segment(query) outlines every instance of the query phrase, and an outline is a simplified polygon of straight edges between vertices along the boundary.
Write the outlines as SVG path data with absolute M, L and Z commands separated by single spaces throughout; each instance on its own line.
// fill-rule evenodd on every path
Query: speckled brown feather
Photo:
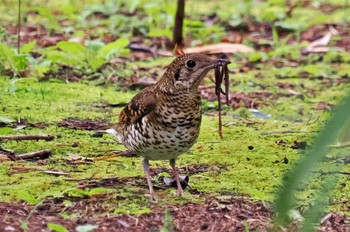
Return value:
M 161 79 L 154 85 L 143 90 L 135 96 L 125 108 L 121 111 L 118 124 L 115 127 L 119 141 L 125 145 L 128 149 L 145 158 L 152 160 L 174 159 L 179 155 L 187 151 L 195 142 L 199 134 L 201 119 L 201 99 L 198 91 L 198 87 L 205 74 L 210 70 L 214 68 L 213 61 L 209 56 L 197 54 L 188 54 L 177 57 L 167 68 Z M 194 61 L 196 66 L 187 68 L 186 64 L 189 60 Z
M 156 84 L 145 89 L 138 93 L 121 112 L 119 117 L 119 121 L 113 128 L 113 133 L 127 148 L 143 158 L 143 165 L 152 197 L 153 191 L 151 180 L 148 171 L 149 167 L 148 160 L 169 160 L 172 167 L 178 184 L 178 191 L 179 195 L 183 194 L 175 168 L 175 160 L 179 155 L 188 151 L 196 141 L 199 134 L 201 122 L 201 97 L 197 88 L 207 72 L 217 66 L 217 61 L 213 61 L 209 56 L 197 54 L 186 54 L 181 56 L 176 57 L 172 63 L 168 66 L 162 77 Z
M 134 97 L 130 102 L 121 112 L 119 116 L 119 123 L 117 123 L 125 126 L 140 121 L 144 116 L 148 114 L 154 109 L 156 105 L 156 101 L 154 92 L 154 86 L 152 86 L 145 89 Z

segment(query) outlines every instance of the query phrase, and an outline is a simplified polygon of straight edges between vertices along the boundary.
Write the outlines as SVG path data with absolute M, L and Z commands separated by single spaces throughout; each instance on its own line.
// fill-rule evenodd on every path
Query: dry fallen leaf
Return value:
M 216 44 L 208 45 L 197 47 L 187 48 L 184 50 L 186 54 L 187 53 L 202 53 L 206 54 L 215 53 L 232 53 L 241 52 L 246 53 L 255 51 L 254 50 L 254 49 L 245 45 L 236 43 L 220 43 Z
M 245 45 L 237 43 L 219 43 L 217 44 L 207 45 L 195 47 L 187 48 L 184 49 L 184 53 L 201 53 L 205 54 L 224 53 L 234 53 L 238 52 L 247 53 L 252 52 L 255 50 L 254 49 Z M 173 52 L 159 50 L 157 55 L 164 56 L 169 56 L 169 57 L 173 56 Z
M 0 154 L 0 162 L 7 161 L 11 160 L 8 158 L 9 157 L 3 154 Z
M 338 35 L 339 34 L 337 30 L 333 27 L 329 27 L 329 32 L 321 38 L 311 42 L 306 48 L 303 48 L 303 53 L 320 53 L 327 52 L 331 49 L 333 50 L 340 51 L 343 49 L 339 48 L 332 48 L 327 46 L 334 35 Z

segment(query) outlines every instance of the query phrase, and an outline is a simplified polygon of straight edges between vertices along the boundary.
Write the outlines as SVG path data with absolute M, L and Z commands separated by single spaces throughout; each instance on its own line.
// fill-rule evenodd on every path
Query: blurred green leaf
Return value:
M 129 44 L 129 40 L 126 38 L 119 38 L 119 39 L 104 46 L 98 51 L 97 56 L 100 58 L 109 59 L 113 56 L 124 55 L 128 54 L 129 50 L 127 47 Z
M 17 192 L 17 197 L 21 200 L 25 201 L 30 204 L 36 204 L 40 202 L 32 195 L 32 194 L 27 191 L 23 190 L 21 190 Z
M 261 12 L 260 17 L 262 21 L 272 22 L 276 20 L 280 20 L 285 18 L 286 17 L 285 12 L 285 8 L 278 6 L 267 6 L 267 7 L 261 10 Z
M 1 54 L 0 58 L 5 59 L 9 57 L 11 57 L 15 55 L 15 54 L 14 50 L 6 45 L 7 44 L 0 43 L 0 56 Z
M 85 45 L 89 51 L 90 52 L 94 55 L 97 54 L 98 51 L 104 46 L 105 46 L 105 43 L 101 42 L 103 41 L 97 40 L 89 40 L 85 42 Z
M 350 67 L 349 69 L 345 69 L 339 70 L 338 74 L 339 76 L 343 76 L 350 77 Z
M 32 51 L 36 45 L 36 41 L 31 41 L 33 42 L 30 42 L 26 44 L 25 44 L 20 48 L 20 52 L 24 54 L 29 54 L 31 51 L 32 53 Z
M 47 7 L 44 6 L 40 7 L 36 7 L 32 9 L 36 11 L 43 17 L 39 18 L 43 21 L 41 22 L 44 23 L 48 29 L 58 31 L 61 29 L 61 26 L 59 25 L 57 17 L 52 13 L 52 9 L 51 9 Z
M 169 38 L 171 38 L 172 34 L 172 32 L 170 30 L 166 29 L 155 28 L 151 28 L 148 34 L 148 36 L 153 37 L 158 37 L 165 36 Z
M 5 134 L 9 134 L 14 131 L 13 130 L 13 129 L 9 127 L 0 127 L 0 134 L 5 135 Z
M 286 225 L 290 221 L 289 213 L 295 205 L 296 197 L 295 199 L 295 194 L 298 188 L 300 188 L 301 183 L 309 180 L 312 172 L 315 168 L 323 159 L 329 149 L 329 145 L 334 144 L 339 135 L 340 132 L 347 123 L 349 119 L 350 111 L 350 95 L 348 95 L 338 105 L 335 112 L 325 125 L 323 129 L 315 139 L 311 149 L 306 151 L 306 153 L 294 167 L 286 173 L 284 182 L 275 201 L 276 213 L 277 213 L 276 224 Z M 324 210 L 324 206 L 323 206 L 317 210 L 311 209 L 314 211 L 309 216 L 311 221 L 307 223 L 315 224 L 320 221 L 316 214 L 319 215 L 320 211 Z M 324 184 L 324 188 L 328 188 L 327 183 L 335 183 L 333 182 L 327 182 Z M 316 200 L 315 205 L 319 204 Z M 328 197 L 325 193 L 324 195 Z
M 249 57 L 248 58 L 249 62 L 258 62 L 264 60 L 262 59 L 266 59 L 266 54 L 261 52 L 251 52 L 253 53 L 249 53 Z
M 1 69 L 5 69 L 9 68 L 13 70 L 13 72 L 18 73 L 18 71 L 17 67 L 15 63 L 14 57 L 16 54 L 14 50 L 6 45 L 2 43 L 0 43 L 0 65 L 4 67 Z
M 91 195 L 105 193 L 111 191 L 107 189 L 102 187 L 97 187 L 99 188 L 94 188 L 89 191 L 90 196 Z
M 48 73 L 46 72 L 50 71 L 51 65 L 52 62 L 49 60 L 45 60 L 39 64 L 34 66 L 35 71 L 36 70 L 38 78 L 39 77 L 43 77 L 45 73 Z
M 27 56 L 24 54 L 17 54 L 19 55 L 14 55 L 13 58 L 14 63 L 17 70 L 23 70 L 27 68 L 28 67 L 28 63 Z
M 73 202 L 69 200 L 64 200 L 63 202 L 64 206 L 69 207 L 73 205 Z
M 56 46 L 56 47 L 65 52 L 66 55 L 69 55 L 69 59 L 80 60 L 85 59 L 87 54 L 87 49 L 82 45 L 78 43 L 66 41 L 60 41 Z
M 48 223 L 48 228 L 56 232 L 69 232 L 67 228 L 59 224 L 53 223 Z

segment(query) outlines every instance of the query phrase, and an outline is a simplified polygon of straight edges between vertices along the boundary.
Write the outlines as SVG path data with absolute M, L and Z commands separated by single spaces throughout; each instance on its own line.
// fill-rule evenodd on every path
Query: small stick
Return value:
M 31 167 L 19 166 L 11 166 L 11 170 L 18 172 L 22 172 L 35 171 L 44 171 L 43 169 Z
M 289 134 L 304 133 L 317 133 L 320 131 L 297 131 L 288 130 L 284 131 L 278 131 L 266 132 L 259 134 L 263 136 L 268 135 L 272 135 L 285 134 Z
M 13 161 L 16 160 L 16 154 L 12 151 L 1 148 L 0 149 L 0 154 L 1 156 L 0 161 L 5 161 L 9 160 Z
M 93 159 L 97 161 L 104 160 L 105 160 L 117 157 L 137 157 L 137 155 L 132 152 L 128 150 L 124 151 L 120 151 L 112 155 L 100 157 Z
M 350 172 L 340 171 L 317 171 L 314 173 L 318 173 L 322 175 L 333 174 L 339 174 L 346 175 L 350 175 Z
M 43 140 L 50 141 L 54 139 L 54 136 L 52 135 L 48 135 L 43 134 L 39 135 L 4 135 L 0 136 L 0 140 Z
M 39 168 L 35 168 L 19 166 L 12 166 L 11 169 L 18 172 L 25 172 L 32 171 L 36 171 L 48 174 L 57 175 L 68 175 L 66 176 L 70 175 L 70 173 L 59 171 L 50 170 L 46 170 Z
M 17 33 L 17 53 L 20 54 L 20 43 L 21 39 L 20 35 L 21 27 L 21 0 L 19 0 L 18 5 L 18 20 L 17 24 L 18 22 Z
M 63 172 L 59 171 L 45 170 L 46 171 L 42 171 L 42 172 L 47 174 L 58 175 L 58 176 L 61 175 L 70 175 L 70 173 Z
M 16 160 L 30 159 L 35 158 L 42 158 L 40 159 L 48 158 L 51 154 L 52 153 L 51 150 L 47 149 L 45 149 L 45 150 L 33 152 L 17 155 L 15 157 Z

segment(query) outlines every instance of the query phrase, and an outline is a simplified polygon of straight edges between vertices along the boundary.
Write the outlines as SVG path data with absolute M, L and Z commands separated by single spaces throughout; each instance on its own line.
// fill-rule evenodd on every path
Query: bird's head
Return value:
M 218 64 L 221 65 L 231 63 L 227 60 L 223 59 L 214 59 L 207 55 L 199 54 L 187 54 L 176 57 L 168 66 L 162 78 L 159 83 L 161 88 L 164 88 L 165 91 L 174 91 L 193 90 L 197 91 L 198 87 L 200 83 L 204 77 L 210 70 L 215 68 Z

